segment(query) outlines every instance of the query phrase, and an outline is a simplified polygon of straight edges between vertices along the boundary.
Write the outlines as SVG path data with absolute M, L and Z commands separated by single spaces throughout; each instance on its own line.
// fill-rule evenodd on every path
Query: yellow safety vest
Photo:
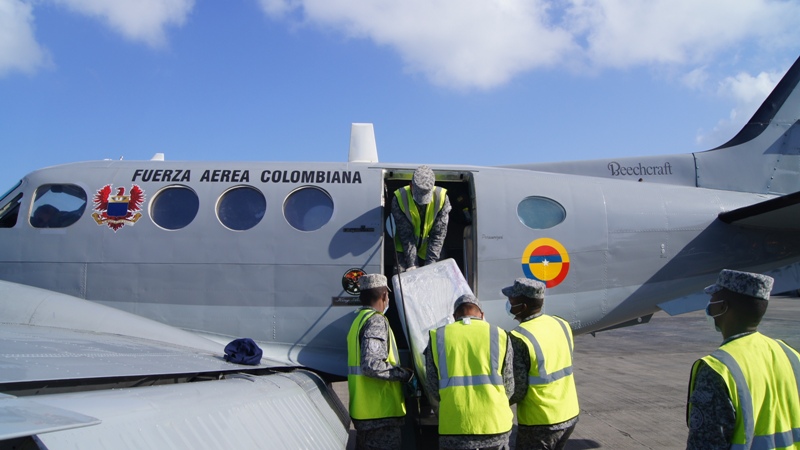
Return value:
M 753 449 L 800 449 L 800 363 L 800 354 L 781 341 L 775 340 L 756 332 L 728 342 L 710 355 L 695 362 L 692 369 L 689 393 L 690 398 L 694 389 L 697 370 L 701 360 L 721 376 L 727 385 L 729 395 L 736 412 L 736 421 L 731 448 L 736 450 Z M 687 424 L 691 413 L 691 402 L 687 408 Z
M 568 323 L 562 319 L 554 316 L 543 315 L 520 324 L 512 333 L 524 341 L 528 349 L 531 363 L 528 375 L 528 388 L 525 397 L 517 406 L 518 423 L 524 425 L 549 425 L 563 422 L 579 415 L 579 406 L 577 392 L 573 374 L 573 341 L 571 329 Z
M 433 193 L 433 199 L 426 209 L 425 222 L 421 224 L 421 220 L 417 206 L 412 196 L 410 186 L 395 190 L 395 196 L 398 200 L 398 204 L 401 210 L 412 224 L 417 242 L 417 256 L 423 260 L 427 257 L 428 237 L 436 217 L 443 208 L 445 203 L 446 193 L 446 188 L 435 187 Z M 397 232 L 395 231 L 394 237 L 396 252 L 403 252 L 403 247 Z
M 506 433 L 512 429 L 513 415 L 506 395 L 502 373 L 508 338 L 506 332 L 481 320 L 473 318 L 465 318 L 454 323 L 430 331 L 431 347 L 434 363 L 438 370 L 440 402 L 439 409 L 439 435 L 486 435 Z
M 406 413 L 403 391 L 403 383 L 399 381 L 391 381 L 374 378 L 362 374 L 361 367 L 361 349 L 360 334 L 361 330 L 371 316 L 379 313 L 371 308 L 366 308 L 359 311 L 357 316 L 353 322 L 347 337 L 348 349 L 348 366 L 349 410 L 351 418 L 359 420 L 399 417 L 404 417 Z M 396 366 L 398 353 L 393 333 L 387 321 L 389 344 L 387 363 Z M 381 315 L 383 321 L 387 319 Z

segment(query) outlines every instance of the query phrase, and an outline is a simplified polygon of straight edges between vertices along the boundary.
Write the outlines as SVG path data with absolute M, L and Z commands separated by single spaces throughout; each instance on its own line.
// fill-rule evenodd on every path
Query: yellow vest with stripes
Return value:
M 439 408 L 439 435 L 487 435 L 504 433 L 510 431 L 512 427 L 513 415 L 506 395 L 502 373 L 508 338 L 506 332 L 481 320 L 473 318 L 465 319 L 430 331 L 431 347 L 434 363 L 438 371 L 440 403 Z
M 568 323 L 562 319 L 554 316 L 543 315 L 520 324 L 512 333 L 524 341 L 528 349 L 531 363 L 528 375 L 528 387 L 526 395 L 517 407 L 518 423 L 524 425 L 548 425 L 560 423 L 573 418 L 579 414 L 579 406 L 577 392 L 573 374 L 573 341 L 571 329 Z
M 403 383 L 399 381 L 390 381 L 369 377 L 361 373 L 361 349 L 360 334 L 361 330 L 371 316 L 378 314 L 386 321 L 386 318 L 373 309 L 366 308 L 359 311 L 357 316 L 353 322 L 347 337 L 348 349 L 348 368 L 349 408 L 350 416 L 354 419 L 363 420 L 398 417 L 404 417 L 406 413 L 403 391 Z M 392 365 L 397 365 L 398 355 L 395 339 L 387 320 L 388 336 L 388 355 L 387 362 Z
M 417 242 L 417 256 L 423 260 L 427 257 L 428 238 L 430 231 L 433 227 L 435 219 L 438 214 L 444 207 L 446 195 L 446 189 L 434 186 L 432 202 L 427 205 L 424 222 L 421 227 L 421 220 L 417 206 L 412 196 L 410 186 L 395 190 L 395 196 L 398 200 L 398 204 L 401 210 L 412 224 Z M 395 231 L 394 239 L 396 252 L 403 252 L 403 247 L 397 232 Z
M 800 363 L 800 353 L 783 343 L 756 332 L 728 342 L 710 355 L 695 362 L 692 369 L 689 393 L 690 397 L 694 389 L 696 373 L 701 360 L 722 377 L 727 386 L 729 395 L 736 412 L 736 420 L 731 449 L 800 449 Z M 691 403 L 687 409 L 687 422 L 691 412 Z

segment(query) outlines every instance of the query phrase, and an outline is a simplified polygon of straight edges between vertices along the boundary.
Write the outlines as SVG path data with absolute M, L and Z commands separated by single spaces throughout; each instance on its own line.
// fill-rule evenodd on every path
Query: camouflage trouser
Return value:
M 576 423 L 574 423 L 567 428 L 559 430 L 552 430 L 545 426 L 526 426 L 522 425 L 518 427 L 515 449 L 520 450 L 560 450 L 564 448 L 568 439 L 575 427 Z
M 401 450 L 401 428 L 398 426 L 387 426 L 378 428 L 366 430 L 356 430 L 356 450 Z

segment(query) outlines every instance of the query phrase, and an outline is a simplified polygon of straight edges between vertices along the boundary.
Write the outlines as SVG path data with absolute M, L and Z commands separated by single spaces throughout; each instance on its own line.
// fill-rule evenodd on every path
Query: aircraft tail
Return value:
M 736 136 L 722 146 L 701 152 L 616 158 L 580 161 L 571 161 L 509 165 L 503 167 L 653 183 L 698 187 L 745 192 L 782 195 L 800 191 L 800 59 L 799 57 L 749 121 Z
M 800 58 L 798 58 L 783 78 L 739 133 L 723 145 L 714 149 L 694 154 L 697 187 L 769 194 L 786 194 L 800 191 Z

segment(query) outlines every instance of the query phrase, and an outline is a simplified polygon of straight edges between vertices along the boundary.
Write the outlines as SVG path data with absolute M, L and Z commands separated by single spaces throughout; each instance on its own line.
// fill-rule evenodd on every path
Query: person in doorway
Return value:
M 421 266 L 437 262 L 440 258 L 446 235 L 451 205 L 445 188 L 435 187 L 435 174 L 429 167 L 423 165 L 415 170 L 410 185 L 396 190 L 392 199 L 391 212 L 395 227 L 394 238 L 400 272 Z

